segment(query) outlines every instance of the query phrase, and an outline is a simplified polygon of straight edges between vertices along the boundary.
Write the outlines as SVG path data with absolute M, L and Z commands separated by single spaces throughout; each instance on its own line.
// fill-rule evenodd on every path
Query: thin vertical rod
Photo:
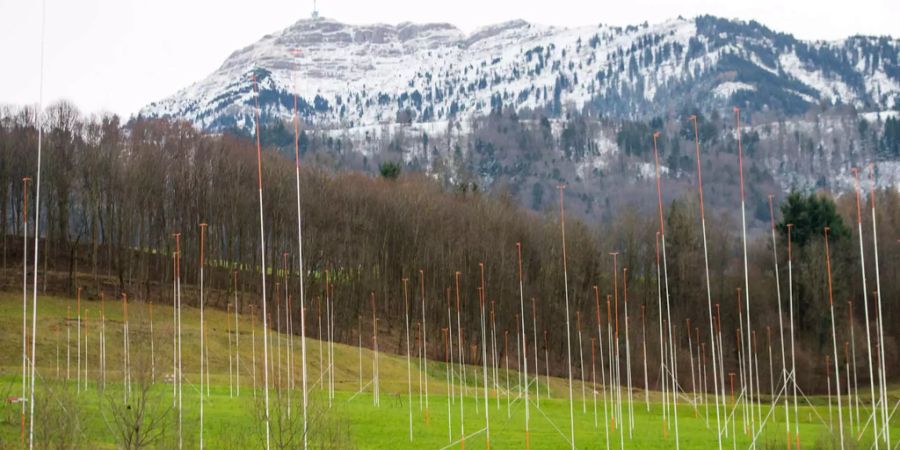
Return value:
M 872 221 L 873 250 L 875 266 L 877 308 L 876 306 L 877 317 L 876 330 L 879 342 L 884 342 L 883 329 L 884 331 L 883 321 L 880 279 L 880 270 L 878 252 L 877 227 L 877 223 L 875 207 L 875 166 L 872 162 L 870 175 L 871 185 L 870 192 Z M 878 349 L 879 351 L 878 359 L 880 363 L 881 374 L 880 378 L 881 382 L 881 400 L 884 436 L 884 440 L 887 448 L 891 448 L 890 430 L 887 400 L 886 370 L 885 363 L 884 345 L 879 345 Z
M 526 341 L 525 314 L 524 311 L 524 287 L 523 274 L 522 251 L 522 242 L 516 242 L 518 261 L 518 274 L 520 301 L 521 340 L 523 351 L 524 372 L 523 370 L 525 390 L 525 424 L 526 448 L 530 448 L 530 440 L 529 429 L 530 415 L 528 373 L 528 359 Z M 483 279 L 483 270 L 482 272 L 482 281 Z
M 411 360 L 409 325 L 409 312 L 408 289 L 408 278 L 402 278 L 403 287 L 405 320 L 406 347 L 407 351 L 407 364 L 408 386 L 408 397 L 409 433 L 410 442 L 413 442 L 413 424 L 412 401 L 412 395 Z
M 301 352 L 301 361 L 303 412 L 303 449 L 307 448 L 308 423 L 307 414 L 308 404 L 307 375 L 305 313 L 305 275 L 303 258 L 302 225 L 302 220 L 300 196 L 300 166 L 299 143 L 299 116 L 297 108 L 297 96 L 295 93 L 294 101 L 295 155 L 295 181 L 297 196 L 297 221 L 299 274 L 300 302 Z
M 463 388 L 467 383 L 465 375 L 466 371 L 464 355 L 464 349 L 461 324 L 461 312 L 459 280 L 461 273 L 455 271 L 456 303 L 457 320 L 458 356 L 459 364 L 462 370 L 462 383 L 459 388 L 460 400 L 460 416 L 461 446 L 464 450 L 465 442 L 464 413 L 464 392 Z
M 769 203 L 771 228 L 770 230 L 772 242 L 773 256 L 776 285 L 778 309 L 782 372 L 782 382 L 786 389 L 788 381 L 787 368 L 785 356 L 785 346 L 781 291 L 780 284 L 780 277 L 777 253 L 777 245 L 775 233 L 775 229 L 773 196 L 769 195 Z M 788 396 L 784 395 L 784 402 L 786 435 L 788 436 L 788 443 L 790 443 L 790 410 L 788 406 Z M 771 348 L 770 351 L 770 372 L 772 372 L 771 367 Z M 770 393 L 770 395 L 774 395 L 774 387 Z M 774 385 L 774 380 L 770 384 Z
M 844 448 L 843 420 L 840 381 L 839 365 L 837 351 L 836 329 L 833 302 L 832 279 L 828 235 L 829 227 L 824 227 L 824 235 L 826 251 L 826 261 L 829 296 L 829 304 L 831 319 L 834 355 L 835 374 L 837 382 L 836 389 L 838 401 L 839 433 L 841 448 Z
M 481 357 L 482 361 L 484 404 L 486 431 L 486 448 L 490 450 L 490 427 L 489 406 L 487 361 L 486 348 L 487 350 L 486 339 L 485 304 L 484 297 L 485 297 L 484 274 L 484 265 L 480 262 L 481 274 L 481 294 L 480 301 L 481 323 L 481 345 L 482 353 Z M 526 426 L 526 449 L 528 447 L 527 424 Z
M 207 223 L 200 223 L 200 295 L 199 299 L 200 315 L 200 449 L 202 450 L 203 446 L 204 428 L 204 399 L 203 391 L 204 384 L 203 380 L 204 366 L 204 351 L 205 347 L 204 330 L 204 279 L 205 257 L 205 232 L 207 227 Z
M 799 450 L 800 443 L 798 405 L 797 390 L 798 390 L 795 357 L 795 330 L 794 313 L 793 290 L 792 251 L 792 232 L 793 224 L 787 223 L 788 259 L 788 280 L 789 302 L 789 313 L 791 350 L 791 376 L 793 392 L 794 428 L 794 438 L 796 446 Z
M 603 336 L 600 309 L 599 290 L 597 286 L 593 286 L 595 301 L 595 309 L 597 330 L 600 355 L 601 385 L 603 390 L 604 411 L 605 437 L 607 450 L 609 447 L 609 420 L 608 409 L 605 368 L 603 363 L 604 359 L 603 348 Z
M 568 382 L 570 427 L 570 444 L 572 449 L 575 450 L 574 404 L 573 406 L 572 375 L 571 340 L 570 331 L 569 302 L 566 247 L 565 230 L 564 193 L 565 186 L 559 185 L 560 207 L 560 222 L 562 243 L 564 282 L 564 289 L 567 345 L 567 360 Z
M 259 212 L 260 226 L 260 251 L 261 257 L 260 262 L 262 298 L 262 307 L 263 329 L 268 330 L 268 320 L 266 296 L 266 271 L 265 242 L 263 208 L 262 170 L 260 136 L 260 123 L 259 96 L 257 82 L 254 72 L 252 77 L 255 97 L 255 110 L 256 119 L 255 124 L 257 151 L 258 185 Z M 266 449 L 270 449 L 270 425 L 269 402 L 269 382 L 268 333 L 263 332 L 264 388 L 264 396 L 265 414 L 264 418 L 266 433 Z
M 665 289 L 666 307 L 666 311 L 668 323 L 668 339 L 670 350 L 670 354 L 671 366 L 670 370 L 671 378 L 673 411 L 675 431 L 676 450 L 680 449 L 680 445 L 677 409 L 677 362 L 674 357 L 673 335 L 672 331 L 671 312 L 669 305 L 669 292 L 668 283 L 665 232 L 663 217 L 663 209 L 661 191 L 661 183 L 657 142 L 659 136 L 659 132 L 654 132 L 653 137 L 657 184 L 658 198 L 658 208 L 660 225 L 659 229 L 660 233 L 663 264 L 663 272 Z
M 532 307 L 533 327 L 534 351 L 535 373 L 536 396 L 537 400 L 537 407 L 540 408 L 540 387 L 538 382 L 539 378 L 539 370 L 538 347 L 537 333 L 536 318 L 536 300 L 532 296 Z
M 627 277 L 628 269 L 623 267 L 623 297 L 625 325 L 626 368 L 626 376 L 628 396 L 629 424 L 629 438 L 633 437 L 632 435 L 634 427 L 634 416 L 632 383 L 631 374 L 630 341 L 630 332 L 628 306 L 628 290 Z
M 854 174 L 856 202 L 857 206 L 857 226 L 859 239 L 860 261 L 861 279 L 862 283 L 864 312 L 864 321 L 865 325 L 870 386 L 870 391 L 872 411 L 871 410 L 874 436 L 876 436 L 873 443 L 876 450 L 879 448 L 879 441 L 877 437 L 879 432 L 879 425 L 876 414 L 877 410 L 875 392 L 875 380 L 872 360 L 871 335 L 869 325 L 870 322 L 868 308 L 868 301 L 864 300 L 868 298 L 868 290 L 866 282 L 865 263 L 862 229 L 861 214 L 860 195 L 858 171 L 856 168 L 851 168 Z
M 22 344 L 22 393 L 20 402 L 21 404 L 21 443 L 24 448 L 25 442 L 25 424 L 26 402 L 23 400 L 27 397 L 28 377 L 27 337 L 28 287 L 28 264 L 27 260 L 28 252 L 28 184 L 31 179 L 30 177 L 23 177 L 23 193 L 24 197 L 23 220 L 24 227 L 23 236 L 23 298 Z M 68 358 L 67 360 L 67 374 L 68 372 Z M 68 322 L 67 324 L 67 334 L 68 332 Z
M 429 418 L 429 410 L 428 375 L 427 363 L 428 359 L 427 350 L 426 313 L 425 288 L 424 279 L 424 271 L 420 269 L 419 271 L 420 277 L 420 289 L 422 308 L 422 358 L 423 370 L 425 374 L 424 378 L 425 408 L 425 419 L 427 424 Z
M 742 233 L 743 260 L 744 278 L 744 291 L 746 314 L 746 328 L 748 347 L 749 348 L 751 328 L 750 302 L 749 283 L 749 270 L 747 244 L 745 200 L 745 191 L 743 173 L 743 149 L 742 151 L 740 109 L 736 107 L 734 109 L 736 121 L 736 130 L 739 154 L 740 189 L 741 201 Z M 749 350 L 746 354 L 748 381 L 752 380 L 753 376 L 753 370 L 751 356 Z M 752 404 L 753 398 L 753 387 L 751 382 L 746 399 Z M 751 429 L 755 431 L 755 425 L 753 422 L 753 417 L 751 414 Z M 755 441 L 751 446 L 755 449 Z
M 44 40 L 46 24 L 46 0 L 42 0 L 41 35 L 39 101 L 36 113 L 36 122 L 38 131 L 36 188 L 35 203 L 34 257 L 32 291 L 32 327 L 31 350 L 31 364 L 29 410 L 29 450 L 33 450 L 34 418 L 34 410 L 35 404 L 34 399 L 35 387 L 37 325 L 37 282 L 39 255 L 38 251 L 40 234 L 40 193 L 43 122 L 41 118 L 43 106 L 44 55 Z

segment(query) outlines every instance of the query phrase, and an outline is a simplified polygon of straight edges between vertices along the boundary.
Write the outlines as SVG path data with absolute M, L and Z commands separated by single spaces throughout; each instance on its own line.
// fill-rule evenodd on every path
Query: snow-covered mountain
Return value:
M 251 132 L 253 96 L 251 74 L 257 75 L 264 118 L 290 120 L 296 92 L 304 121 L 320 128 L 358 128 L 393 123 L 428 123 L 488 114 L 496 106 L 537 109 L 551 117 L 571 110 L 588 111 L 619 118 L 642 119 L 688 107 L 711 109 L 737 104 L 751 111 L 771 111 L 795 116 L 820 103 L 847 104 L 862 110 L 886 110 L 900 106 L 900 40 L 889 37 L 855 37 L 829 42 L 802 41 L 754 22 L 741 22 L 705 16 L 692 19 L 677 18 L 659 24 L 616 27 L 601 25 L 567 28 L 531 24 L 520 20 L 489 26 L 467 34 L 449 24 L 348 25 L 329 19 L 306 19 L 233 53 L 213 74 L 167 98 L 144 107 L 138 114 L 143 117 L 170 117 L 190 120 L 202 129 L 213 130 L 236 128 Z

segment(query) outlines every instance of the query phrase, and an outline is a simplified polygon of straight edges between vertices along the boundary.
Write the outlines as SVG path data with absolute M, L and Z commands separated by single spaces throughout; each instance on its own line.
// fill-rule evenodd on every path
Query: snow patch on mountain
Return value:
M 742 82 L 732 82 L 724 82 L 718 85 L 713 91 L 713 92 L 716 97 L 728 99 L 736 92 L 743 90 L 747 90 L 751 91 L 756 90 L 755 86 Z

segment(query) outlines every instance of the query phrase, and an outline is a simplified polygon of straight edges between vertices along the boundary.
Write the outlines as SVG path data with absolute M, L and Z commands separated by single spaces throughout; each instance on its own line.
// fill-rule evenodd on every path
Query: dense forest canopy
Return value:
M 57 103 L 46 109 L 41 196 L 41 286 L 44 291 L 72 294 L 83 286 L 86 299 L 125 290 L 132 298 L 171 302 L 173 233 L 181 233 L 182 265 L 188 303 L 196 301 L 190 285 L 197 282 L 199 222 L 208 222 L 208 304 L 224 309 L 230 296 L 232 273 L 238 271 L 239 289 L 247 302 L 258 302 L 260 265 L 277 274 L 267 282 L 287 284 L 296 298 L 302 275 L 310 309 L 324 292 L 325 272 L 334 280 L 337 340 L 356 344 L 358 319 L 370 317 L 369 294 L 375 292 L 380 317 L 402 318 L 402 279 L 424 277 L 428 322 L 445 323 L 447 300 L 455 288 L 453 274 L 461 271 L 462 318 L 472 344 L 477 344 L 479 263 L 485 263 L 486 297 L 497 311 L 497 330 L 512 329 L 518 308 L 517 243 L 522 243 L 526 302 L 533 298 L 539 334 L 545 331 L 554 372 L 564 373 L 565 337 L 559 326 L 563 316 L 562 254 L 558 191 L 541 192 L 542 213 L 523 209 L 501 186 L 487 191 L 468 181 L 449 188 L 444 182 L 395 164 L 382 164 L 380 176 L 303 164 L 300 183 L 304 233 L 304 273 L 299 272 L 296 255 L 296 200 L 293 158 L 267 147 L 262 156 L 267 261 L 260 263 L 255 142 L 239 136 L 203 134 L 184 122 L 139 119 L 124 126 L 116 116 L 84 117 L 69 103 Z M 793 223 L 792 269 L 801 385 L 824 389 L 820 355 L 830 348 L 822 226 L 830 226 L 835 312 L 846 325 L 849 301 L 863 302 L 859 262 L 856 196 L 822 191 L 776 195 L 776 241 L 781 283 L 782 313 L 787 314 L 787 223 Z M 565 219 L 571 311 L 591 323 L 607 294 L 630 303 L 634 329 L 654 326 L 659 319 L 656 238 L 659 222 L 655 209 L 625 206 L 604 222 L 588 222 L 573 214 Z M 686 346 L 685 319 L 697 325 L 701 338 L 707 334 L 704 260 L 697 189 L 680 189 L 664 204 L 669 290 L 679 346 Z M 0 115 L 0 233 L 2 237 L 2 290 L 19 289 L 25 176 L 35 177 L 37 134 L 32 110 L 25 109 Z M 739 210 L 706 209 L 712 301 L 721 305 L 723 333 L 736 327 L 736 288 L 744 285 Z M 900 320 L 896 304 L 900 229 L 900 197 L 895 190 L 876 191 L 885 324 Z M 749 243 L 749 280 L 753 327 L 762 333 L 779 325 L 771 235 L 756 232 Z M 619 142 L 628 154 L 644 154 L 650 126 L 623 126 Z M 385 350 L 401 352 L 402 322 L 384 319 L 380 325 L 389 337 Z M 873 254 L 869 196 L 863 192 L 862 227 L 866 256 Z M 885 327 L 886 359 L 897 360 L 897 327 Z M 649 358 L 658 350 L 654 332 L 647 333 Z M 440 343 L 439 327 L 429 327 L 429 343 Z M 726 360 L 737 357 L 733 342 L 726 338 Z M 563 134 L 578 149 L 579 129 Z M 868 275 L 874 274 L 873 258 L 866 258 Z M 421 317 L 419 302 L 413 302 L 414 315 Z M 655 196 L 641 202 L 655 205 Z M 429 353 L 440 355 L 438 344 Z

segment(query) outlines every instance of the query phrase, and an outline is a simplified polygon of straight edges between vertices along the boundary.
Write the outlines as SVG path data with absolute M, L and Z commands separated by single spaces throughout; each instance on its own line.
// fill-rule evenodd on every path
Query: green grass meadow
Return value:
M 360 373 L 360 349 L 335 343 L 335 396 L 330 405 L 323 388 L 320 349 L 327 361 L 327 351 L 318 340 L 308 339 L 307 350 L 312 425 L 342 436 L 334 439 L 326 433 L 311 438 L 314 447 L 383 449 L 460 447 L 459 438 L 465 430 L 465 449 L 486 448 L 486 426 L 481 367 L 466 367 L 467 392 L 462 401 L 463 424 L 460 419 L 460 398 L 455 387 L 452 401 L 448 395 L 447 365 L 429 360 L 426 371 L 415 359 L 411 368 L 413 398 L 408 395 L 406 356 L 379 354 L 380 406 L 374 406 L 372 388 L 373 352 L 363 348 Z M 100 302 L 82 300 L 87 356 L 87 389 L 76 389 L 76 321 L 66 319 L 68 305 L 74 316 L 75 300 L 43 296 L 39 299 L 37 351 L 37 392 L 52 390 L 71 400 L 63 413 L 36 413 L 36 428 L 53 427 L 55 422 L 76 415 L 80 424 L 76 448 L 119 448 L 109 406 L 122 395 L 123 320 L 121 302 L 105 302 L 107 359 L 106 386 L 103 390 L 99 356 Z M 229 386 L 228 338 L 224 311 L 206 310 L 210 368 L 210 396 L 204 399 L 204 447 L 212 449 L 262 448 L 264 439 L 260 420 L 263 392 L 253 389 L 253 334 L 256 338 L 257 386 L 262 386 L 262 327 L 243 315 L 240 320 L 241 396 Z M 549 384 L 543 375 L 530 392 L 530 447 L 536 449 L 568 449 L 570 407 L 566 380 L 551 378 Z M 649 411 L 643 390 L 633 391 L 634 428 L 620 425 L 609 434 L 609 447 L 651 449 L 675 448 L 675 421 L 663 421 L 660 393 L 650 392 Z M 493 449 L 526 449 L 524 397 L 515 389 L 519 374 L 510 370 L 510 393 L 507 397 L 505 371 L 501 364 L 498 390 L 489 389 L 490 444 Z M 199 448 L 199 310 L 186 307 L 182 313 L 184 382 L 183 401 L 183 447 Z M 21 394 L 22 293 L 0 293 L 0 389 L 7 398 Z M 172 309 L 163 305 L 153 305 L 153 368 L 156 378 L 149 395 L 160 409 L 171 408 L 172 394 Z M 576 448 L 607 448 L 607 425 L 603 389 L 597 387 L 595 423 L 593 387 L 576 382 L 572 390 Z M 691 405 L 684 396 L 678 403 L 678 435 L 681 449 L 716 449 L 714 405 Z M 838 448 L 837 405 L 833 405 L 834 429 L 830 431 L 828 399 L 817 396 L 799 407 L 801 448 Z M 129 303 L 132 374 L 139 360 L 150 361 L 148 304 Z M 0 448 L 20 448 L 20 405 L 4 402 L 0 423 Z M 784 409 L 775 407 L 756 443 L 758 448 L 786 448 Z M 271 384 L 287 387 L 287 336 L 271 333 L 272 363 L 283 370 L 273 372 Z M 272 408 L 278 408 L 290 394 L 295 416 L 300 413 L 300 339 L 293 339 L 296 391 L 271 389 Z M 752 439 L 743 429 L 743 417 L 738 407 L 735 431 L 722 440 L 724 448 L 749 448 Z M 164 436 L 153 448 L 177 448 L 177 422 L 174 408 L 170 410 Z M 849 448 L 870 448 L 872 438 L 871 427 L 857 441 L 851 428 L 844 399 L 846 442 Z M 427 378 L 429 395 L 427 412 L 419 392 Z M 900 440 L 900 421 L 893 419 L 891 433 L 894 442 Z M 70 333 L 69 378 L 66 382 L 66 332 Z M 410 405 L 412 410 L 413 441 L 409 437 Z M 896 388 L 890 394 L 893 403 L 900 397 Z M 540 408 L 537 407 L 536 389 L 540 389 Z M 770 413 L 766 403 L 761 414 Z M 621 405 L 627 416 L 628 403 Z

